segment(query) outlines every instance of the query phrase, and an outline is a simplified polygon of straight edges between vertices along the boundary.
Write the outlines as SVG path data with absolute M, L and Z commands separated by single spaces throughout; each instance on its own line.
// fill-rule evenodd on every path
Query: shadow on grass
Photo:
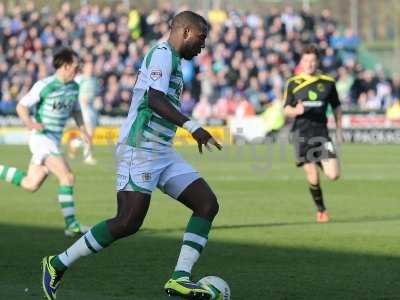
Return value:
M 400 258 L 368 255 L 364 255 L 298 248 L 273 247 L 265 245 L 238 244 L 211 240 L 193 274 L 198 278 L 210 274 L 222 276 L 231 286 L 234 300 L 293 299 L 293 300 L 310 299 L 322 300 L 329 299 L 400 299 Z M 180 244 L 180 240 L 156 234 L 150 234 L 145 230 L 135 236 L 118 242 L 101 253 L 80 260 L 66 273 L 64 283 L 57 300 L 70 300 L 150 300 L 169 299 L 163 294 L 162 287 L 174 266 Z M 40 266 L 41 258 L 45 255 L 57 253 L 69 246 L 73 240 L 64 238 L 61 230 L 0 224 L 0 299 L 41 299 L 40 279 L 41 275 Z
M 301 226 L 311 225 L 318 226 L 322 226 L 314 221 L 304 221 L 302 222 L 268 222 L 264 223 L 244 224 L 220 225 L 213 226 L 212 230 L 240 229 L 251 228 L 287 227 L 294 226 L 294 227 Z M 366 216 L 354 218 L 342 219 L 337 219 L 331 220 L 328 224 L 324 224 L 328 226 L 331 224 L 348 224 L 383 222 L 400 221 L 400 215 L 397 216 L 383 216 L 379 217 L 373 216 Z M 172 232 L 182 232 L 186 227 L 167 228 L 161 229 L 156 229 L 147 227 L 141 230 L 149 234 L 153 233 Z

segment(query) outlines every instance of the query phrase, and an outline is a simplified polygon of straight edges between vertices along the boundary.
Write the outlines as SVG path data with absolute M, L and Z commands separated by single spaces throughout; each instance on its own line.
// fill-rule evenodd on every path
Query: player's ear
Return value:
M 183 37 L 185 40 L 188 39 L 189 35 L 190 37 L 191 31 L 189 27 L 184 27 L 183 32 Z

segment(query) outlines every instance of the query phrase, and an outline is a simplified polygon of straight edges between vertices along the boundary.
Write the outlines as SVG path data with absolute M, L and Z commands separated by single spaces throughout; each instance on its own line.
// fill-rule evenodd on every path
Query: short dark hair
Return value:
M 318 48 L 315 44 L 308 44 L 304 46 L 302 50 L 302 55 L 309 54 L 315 54 L 318 60 L 320 56 L 320 52 Z
M 62 65 L 67 64 L 71 64 L 73 61 L 74 57 L 78 58 L 78 55 L 72 48 L 68 47 L 62 47 L 56 51 L 53 57 L 53 65 L 56 70 L 60 68 Z
M 183 11 L 179 13 L 172 19 L 171 25 L 171 29 L 173 30 L 180 27 L 190 26 L 191 25 L 195 26 L 200 29 L 201 24 L 202 25 L 207 28 L 209 27 L 208 23 L 205 18 L 198 14 L 192 11 Z

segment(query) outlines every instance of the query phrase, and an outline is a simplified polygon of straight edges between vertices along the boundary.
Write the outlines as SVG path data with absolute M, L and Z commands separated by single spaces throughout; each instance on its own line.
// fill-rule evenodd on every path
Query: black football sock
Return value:
M 323 199 L 322 191 L 320 186 L 318 183 L 317 185 L 309 184 L 309 189 L 316 206 L 319 212 L 323 212 L 326 210 Z

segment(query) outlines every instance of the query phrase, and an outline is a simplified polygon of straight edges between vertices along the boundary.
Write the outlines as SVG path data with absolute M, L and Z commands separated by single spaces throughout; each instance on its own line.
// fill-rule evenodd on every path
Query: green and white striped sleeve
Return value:
M 146 63 L 147 73 L 149 77 L 149 87 L 153 88 L 166 94 L 168 93 L 169 85 L 172 69 L 172 55 L 171 51 L 166 47 L 161 45 L 156 47 L 147 55 L 146 59 Z
M 25 96 L 21 98 L 22 99 L 18 102 L 22 105 L 27 107 L 31 107 L 38 103 L 40 100 L 40 93 L 45 86 L 45 83 L 42 81 L 37 81 Z

